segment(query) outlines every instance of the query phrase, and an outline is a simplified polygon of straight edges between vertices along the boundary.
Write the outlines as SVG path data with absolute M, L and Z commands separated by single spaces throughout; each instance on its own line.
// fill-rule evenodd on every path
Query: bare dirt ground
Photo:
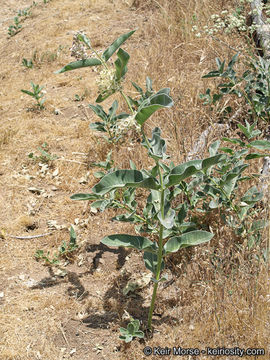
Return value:
M 70 50 L 74 30 L 85 30 L 96 49 L 104 49 L 118 36 L 133 29 L 139 29 L 124 46 L 131 55 L 130 73 L 134 74 L 133 80 L 141 84 L 152 74 L 155 88 L 170 86 L 175 100 L 175 109 L 152 120 L 161 127 L 168 142 L 168 150 L 175 161 L 182 160 L 204 126 L 212 121 L 209 114 L 199 105 L 198 94 L 204 87 L 200 78 L 206 66 L 205 59 L 211 61 L 224 50 L 206 41 L 195 40 L 189 29 L 188 11 L 201 11 L 202 17 L 215 9 L 210 2 L 203 3 L 175 2 L 180 7 L 177 32 L 175 23 L 164 4 L 148 1 L 144 7 L 130 1 L 52 0 L 45 4 L 41 0 L 32 9 L 32 15 L 24 20 L 21 31 L 11 39 L 7 35 L 7 30 L 18 10 L 32 5 L 26 0 L 5 0 L 0 7 L 0 77 L 1 81 L 0 96 L 0 272 L 0 360 L 44 359 L 49 360 L 71 359 L 78 360 L 147 359 L 142 350 L 146 346 L 175 346 L 203 348 L 207 346 L 246 347 L 268 348 L 270 331 L 269 304 L 269 287 L 267 269 L 250 265 L 239 255 L 239 271 L 236 277 L 219 274 L 209 264 L 208 253 L 217 245 L 226 262 L 232 255 L 226 247 L 229 243 L 228 233 L 215 225 L 219 238 L 215 243 L 171 259 L 168 266 L 172 281 L 159 294 L 154 318 L 155 336 L 143 342 L 136 341 L 126 347 L 119 339 L 119 327 L 126 324 L 126 312 L 146 322 L 153 287 L 123 296 L 123 289 L 130 279 L 142 276 L 145 270 L 139 253 L 102 246 L 99 240 L 106 234 L 124 231 L 133 233 L 133 227 L 109 221 L 114 212 L 93 213 L 87 204 L 70 200 L 70 196 L 77 192 L 87 192 L 97 181 L 93 175 L 96 170 L 89 166 L 91 162 L 104 160 L 111 147 L 88 127 L 96 118 L 87 105 L 96 99 L 95 73 L 84 69 L 64 74 L 53 73 L 71 60 Z M 60 267 L 46 266 L 35 260 L 34 254 L 39 248 L 54 254 L 63 241 L 69 241 L 69 228 L 72 223 L 78 235 L 79 251 L 71 263 L 63 262 Z M 128 167 L 130 158 L 140 167 L 149 161 L 137 143 L 112 148 L 114 161 L 121 168 Z M 22 93 L 21 89 L 30 89 L 30 81 L 45 86 L 45 110 L 39 111 L 34 108 L 34 100 Z M 50 153 L 59 157 L 47 164 L 28 158 L 29 153 L 39 154 L 38 148 L 46 142 Z M 30 70 L 21 65 L 23 58 L 33 59 L 34 67 Z M 74 101 L 77 93 L 82 101 Z M 222 9 L 222 0 L 215 5 Z M 42 238 L 33 236 L 50 233 Z M 266 355 L 257 359 L 269 359 Z

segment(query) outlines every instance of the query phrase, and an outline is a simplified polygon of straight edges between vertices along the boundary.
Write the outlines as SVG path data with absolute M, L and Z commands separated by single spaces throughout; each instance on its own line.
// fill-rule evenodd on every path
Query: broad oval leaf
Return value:
M 69 63 L 69 64 L 65 66 L 61 69 L 55 72 L 55 74 L 67 72 L 66 71 L 74 70 L 86 67 L 93 66 L 101 65 L 102 63 L 99 59 L 95 58 L 88 58 L 90 59 L 85 59 Z
M 89 104 L 88 106 L 94 111 L 96 115 L 102 119 L 102 120 L 106 122 L 108 117 L 108 116 L 104 110 L 103 110 L 102 106 L 98 105 L 94 106 L 96 105 Z
M 259 191 L 258 190 L 255 185 L 249 189 L 248 190 L 241 199 L 242 202 L 247 203 L 247 204 L 252 206 L 253 205 L 257 202 L 261 200 L 263 197 L 263 193 Z
M 102 56 L 103 60 L 104 59 L 106 63 L 108 60 L 122 44 L 137 30 L 134 30 L 122 35 L 111 44 L 104 52 Z
M 95 194 L 83 193 L 79 193 L 72 195 L 70 198 L 73 200 L 95 200 L 100 198 L 99 196 Z
M 245 160 L 249 160 L 257 158 L 266 157 L 270 155 L 268 154 L 261 154 L 255 153 L 252 153 L 248 154 L 245 158 Z
M 146 268 L 150 270 L 154 275 L 155 276 L 156 276 L 157 268 L 157 263 L 158 258 L 156 254 L 146 251 L 145 250 L 143 258 Z M 164 261 L 162 259 L 161 265 L 161 269 L 159 270 L 163 271 L 164 267 Z
M 153 245 L 153 242 L 146 238 L 141 236 L 130 235 L 126 234 L 113 234 L 115 235 L 111 235 L 104 237 L 101 241 L 101 243 L 110 246 L 124 247 L 137 249 L 138 250 L 143 250 L 149 248 Z
M 120 48 L 117 54 L 118 59 L 115 61 L 116 75 L 116 79 L 119 80 L 126 74 L 127 70 L 127 64 L 130 58 L 130 55 L 122 49 Z
M 270 151 L 270 141 L 264 140 L 257 140 L 250 142 L 249 145 L 257 149 L 261 150 L 265 150 L 269 149 Z
M 223 189 L 223 191 L 225 191 L 227 196 L 230 197 L 234 188 L 235 188 L 237 182 L 241 174 L 249 165 L 248 164 L 245 164 L 234 167 L 230 172 L 229 172 L 225 175 L 220 183 L 222 185 Z
M 197 172 L 201 170 L 206 170 L 210 167 L 218 163 L 223 160 L 227 156 L 223 154 L 219 154 L 214 156 L 207 158 L 203 160 L 192 160 L 174 167 L 167 178 L 166 187 L 170 187 L 170 186 L 178 184 L 183 180 L 191 176 Z
M 105 127 L 105 123 L 103 122 L 97 122 L 89 124 L 90 129 L 101 132 L 107 132 L 106 128 Z
M 176 252 L 180 249 L 183 248 L 197 245 L 210 241 L 214 235 L 214 234 L 210 233 L 206 231 L 199 230 L 195 230 L 184 234 L 183 235 L 174 237 L 168 240 L 166 244 L 164 245 L 164 249 L 165 255 Z
M 173 106 L 173 101 L 171 97 L 167 93 L 158 93 L 152 96 L 144 101 L 139 108 L 135 118 L 140 125 L 143 125 L 146 120 L 156 111 L 162 108 L 168 108 Z
M 227 158 L 225 154 L 219 154 L 210 157 L 203 160 L 202 161 L 202 170 L 205 170 L 214 165 L 215 165 L 221 161 L 222 161 Z
M 218 140 L 216 141 L 210 145 L 209 150 L 210 156 L 212 156 L 216 155 L 217 152 L 219 148 L 221 142 Z
M 170 187 L 170 186 L 178 184 L 183 180 L 188 177 L 194 174 L 198 171 L 201 170 L 202 160 L 192 160 L 185 163 L 179 165 L 173 168 L 170 173 L 167 179 L 166 187 Z
M 112 190 L 117 188 L 130 187 L 136 188 L 138 187 L 151 189 L 158 190 L 160 186 L 157 180 L 153 177 L 146 177 L 141 171 L 135 170 L 117 170 L 103 177 L 100 182 L 93 187 L 92 190 L 95 194 L 102 195 L 106 194 Z
M 169 97 L 170 93 L 170 88 L 162 88 L 164 89 L 159 89 L 161 90 L 157 91 L 156 95 L 161 94 L 167 94 Z

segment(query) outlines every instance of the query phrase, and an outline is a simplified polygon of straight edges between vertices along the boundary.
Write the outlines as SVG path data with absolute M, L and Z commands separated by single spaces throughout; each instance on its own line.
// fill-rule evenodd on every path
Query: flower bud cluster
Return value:
M 138 134 L 140 131 L 140 126 L 137 122 L 135 118 L 136 114 L 126 117 L 128 118 L 118 120 L 114 126 L 114 132 L 115 136 L 119 136 L 125 134 L 130 130 L 135 130 Z
M 71 56 L 76 58 L 76 60 L 83 60 L 88 58 L 89 57 L 86 50 L 87 50 L 87 48 L 86 46 L 79 38 L 80 35 L 84 35 L 85 34 L 81 31 L 77 31 L 74 35 L 73 37 L 73 41 L 72 46 L 70 49 L 71 52 Z
M 121 90 L 122 88 L 121 83 L 121 79 L 119 80 L 116 79 L 115 69 L 112 67 L 103 67 L 99 74 L 99 76 L 96 80 L 98 86 L 99 92 L 102 95 L 109 94 L 113 94 L 113 93 Z

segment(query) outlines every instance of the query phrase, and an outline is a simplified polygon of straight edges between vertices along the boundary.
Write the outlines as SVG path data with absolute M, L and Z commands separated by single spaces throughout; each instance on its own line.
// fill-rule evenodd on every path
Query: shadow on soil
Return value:
M 123 295 L 122 290 L 127 284 L 132 274 L 127 272 L 118 276 L 114 279 L 113 283 L 103 296 L 103 307 L 104 311 L 98 312 L 88 309 L 89 315 L 81 321 L 89 328 L 98 329 L 106 329 L 110 328 L 110 323 L 118 320 L 122 326 L 126 326 L 127 322 L 123 316 L 126 311 L 133 317 L 142 320 L 146 325 L 149 307 L 143 305 L 145 298 L 141 295 L 139 291 L 127 295 Z M 31 289 L 42 289 L 60 285 L 68 282 L 67 294 L 75 298 L 80 301 L 89 297 L 90 293 L 86 290 L 81 281 L 82 277 L 93 274 L 98 268 L 103 257 L 109 253 L 117 254 L 117 270 L 121 269 L 125 263 L 125 260 L 129 252 L 123 248 L 113 249 L 101 244 L 90 244 L 86 246 L 87 253 L 94 253 L 90 267 L 87 271 L 79 274 L 73 271 L 67 271 L 67 275 L 62 278 L 56 275 L 52 267 L 48 267 L 49 276 L 42 279 L 35 285 Z M 157 326 L 164 323 L 177 322 L 177 318 L 169 316 L 162 317 L 162 314 L 154 314 L 153 319 L 153 325 Z

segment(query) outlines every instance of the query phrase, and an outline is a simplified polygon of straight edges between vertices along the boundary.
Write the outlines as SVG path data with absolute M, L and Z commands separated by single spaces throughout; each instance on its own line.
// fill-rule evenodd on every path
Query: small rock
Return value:
M 73 348 L 70 352 L 71 357 L 75 352 L 76 354 L 76 348 Z
M 95 214 L 99 211 L 95 208 L 93 207 L 90 207 L 90 212 Z
M 33 193 L 40 195 L 42 191 L 43 190 L 33 187 L 29 187 L 28 190 Z
M 59 172 L 58 168 L 56 168 L 56 169 L 52 174 L 53 179 L 54 177 L 58 176 Z
M 39 283 L 35 280 L 30 278 L 30 279 L 25 282 L 25 285 L 29 288 L 31 288 L 37 285 Z

